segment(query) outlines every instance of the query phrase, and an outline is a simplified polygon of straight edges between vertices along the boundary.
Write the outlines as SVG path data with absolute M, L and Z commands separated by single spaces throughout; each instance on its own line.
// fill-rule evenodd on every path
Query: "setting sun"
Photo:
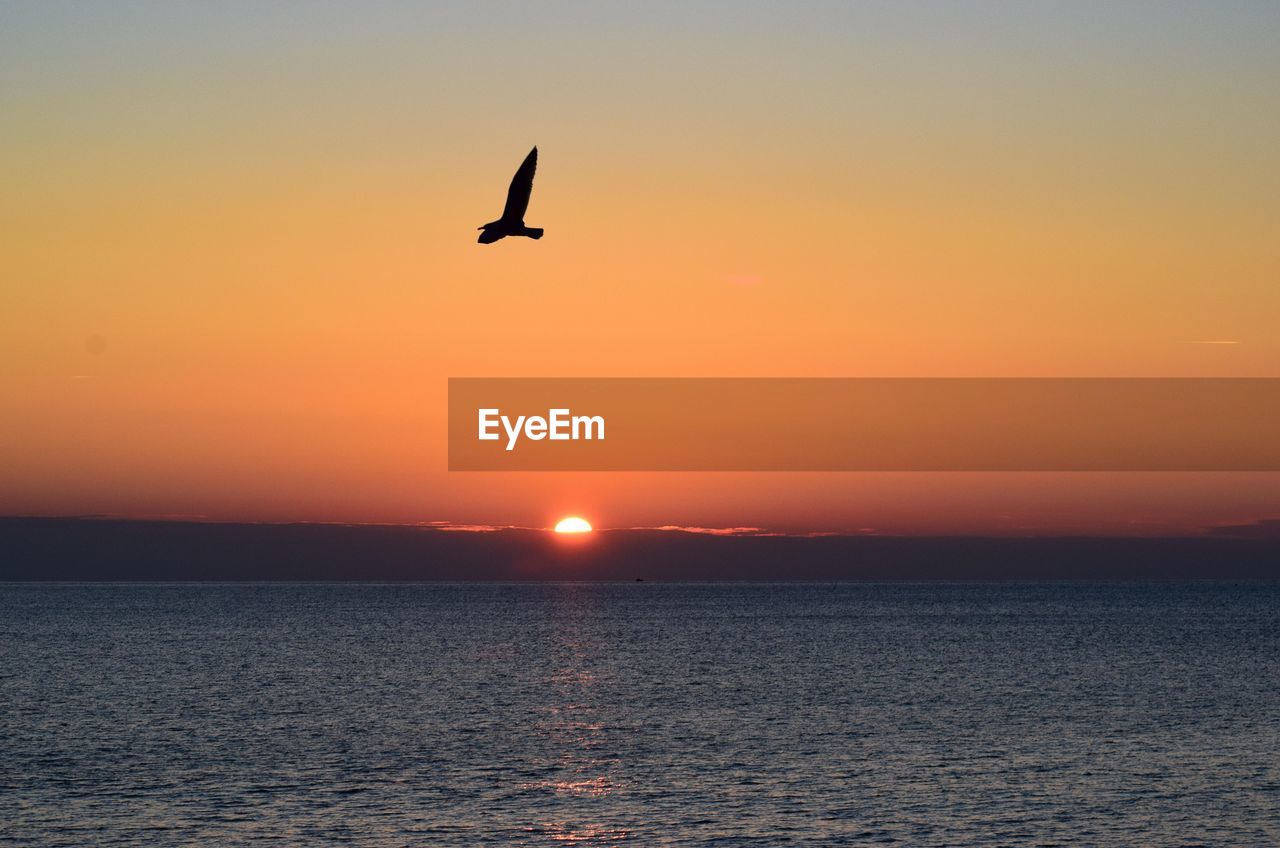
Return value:
M 557 523 L 554 528 L 554 532 L 563 534 L 586 533 L 592 532 L 593 529 L 590 523 L 584 519 L 579 517 L 566 517 Z

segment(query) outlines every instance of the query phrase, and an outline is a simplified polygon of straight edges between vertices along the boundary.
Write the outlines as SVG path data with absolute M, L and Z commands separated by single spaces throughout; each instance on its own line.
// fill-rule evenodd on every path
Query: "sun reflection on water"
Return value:
M 541 763 L 547 776 L 521 784 L 522 790 L 547 793 L 564 812 L 530 825 L 530 831 L 537 831 L 541 839 L 568 844 L 610 846 L 629 844 L 632 831 L 613 822 L 590 821 L 592 814 L 604 811 L 599 802 L 619 792 L 622 788 L 613 776 L 619 765 L 618 755 L 609 752 L 609 731 L 600 720 L 597 647 L 583 636 L 590 630 L 582 625 L 592 617 L 594 595 L 569 590 L 558 606 L 551 649 L 554 659 L 545 672 L 542 689 L 546 696 L 535 730 L 550 742 L 550 761 Z
M 553 841 L 571 844 L 583 844 L 603 846 L 619 846 L 629 839 L 631 833 L 624 829 L 617 829 L 600 826 L 588 825 L 574 829 L 565 824 L 559 823 L 548 823 L 543 826 L 543 833 Z

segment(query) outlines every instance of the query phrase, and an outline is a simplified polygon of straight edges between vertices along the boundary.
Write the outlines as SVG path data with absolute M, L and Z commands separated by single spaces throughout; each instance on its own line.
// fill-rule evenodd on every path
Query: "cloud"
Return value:
M 1280 519 L 1262 519 L 1251 522 L 1240 524 L 1222 525 L 1206 528 L 1206 534 L 1213 537 L 1243 539 L 1268 540 L 1280 540 Z
M 497 532 L 505 530 L 520 529 L 512 525 L 500 525 L 456 523 L 448 521 L 430 521 L 421 523 L 416 526 L 442 531 L 455 532 L 473 532 L 482 533 Z
M 665 525 L 651 528 L 630 528 L 632 529 L 643 530 L 647 529 L 671 532 L 678 532 L 722 536 L 745 536 L 780 535 L 758 527 L 735 527 L 715 528 L 692 526 Z
M 663 526 L 619 528 L 631 531 L 653 531 L 694 534 L 727 537 L 774 537 L 813 538 L 844 535 L 833 531 L 786 532 L 751 526 L 723 527 L 710 527 L 675 525 L 661 525 Z M 867 529 L 860 529 L 858 533 L 863 533 Z

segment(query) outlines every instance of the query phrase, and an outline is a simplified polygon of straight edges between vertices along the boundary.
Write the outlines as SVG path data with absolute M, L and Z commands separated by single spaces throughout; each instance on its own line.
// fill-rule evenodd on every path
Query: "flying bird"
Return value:
M 524 222 L 524 216 L 529 203 L 534 175 L 536 170 L 538 150 L 535 146 L 524 160 L 513 178 L 509 188 L 505 207 L 501 218 L 477 228 L 482 231 L 477 242 L 487 245 L 507 236 L 524 236 L 539 240 L 545 231 L 541 228 L 527 227 Z

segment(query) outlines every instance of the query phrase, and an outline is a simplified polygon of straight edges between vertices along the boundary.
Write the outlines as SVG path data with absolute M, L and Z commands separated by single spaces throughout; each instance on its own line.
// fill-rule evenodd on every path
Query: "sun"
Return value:
M 559 521 L 554 528 L 554 532 L 562 534 L 567 534 L 590 533 L 593 529 L 590 523 L 582 518 L 574 516 L 575 517 L 567 517 Z

